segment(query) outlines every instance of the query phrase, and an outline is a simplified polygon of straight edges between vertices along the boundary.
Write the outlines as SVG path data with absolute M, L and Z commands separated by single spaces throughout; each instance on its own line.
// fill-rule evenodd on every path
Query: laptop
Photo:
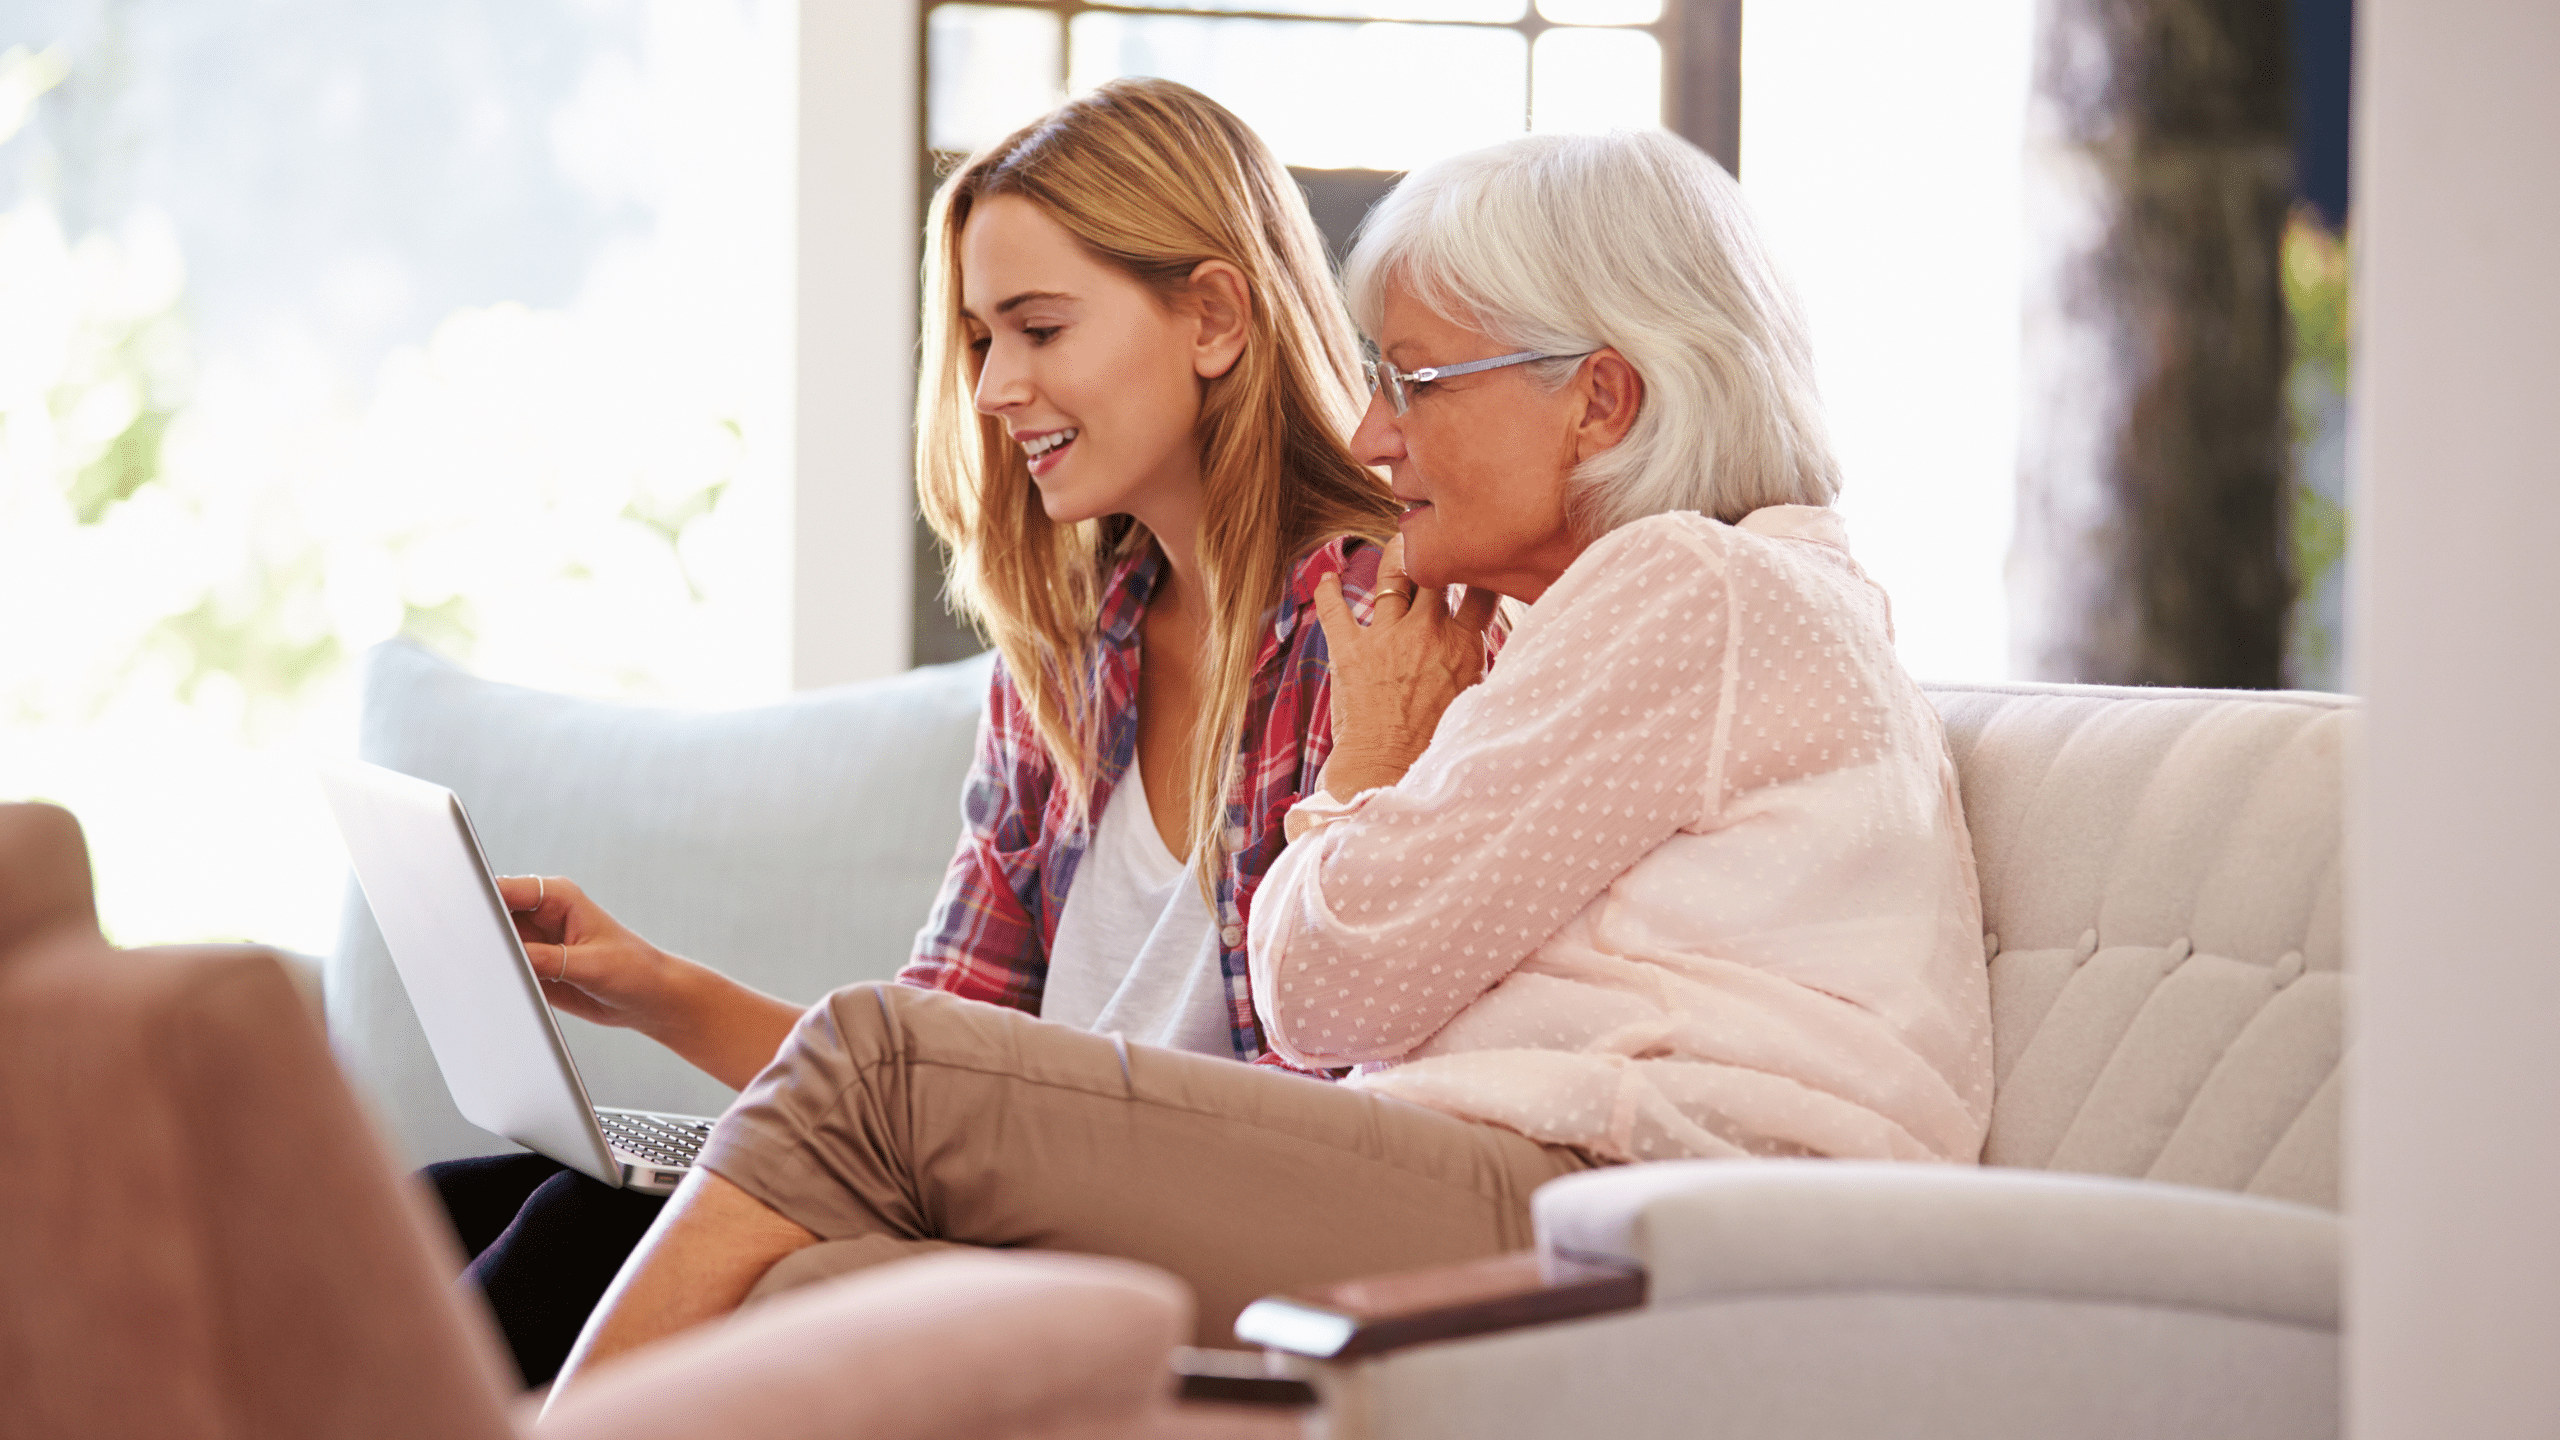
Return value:
M 459 798 L 450 789 L 362 761 L 323 765 L 320 777 L 361 886 L 457 1108 L 471 1122 L 606 1184 L 652 1194 L 670 1193 L 689 1170 L 712 1126 L 711 1118 L 594 1106 L 526 954 Z

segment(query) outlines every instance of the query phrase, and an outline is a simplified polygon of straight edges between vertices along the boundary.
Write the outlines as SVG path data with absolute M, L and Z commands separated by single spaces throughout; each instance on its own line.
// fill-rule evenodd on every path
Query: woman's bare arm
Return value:
M 684 1181 L 589 1318 L 549 1393 L 554 1401 L 593 1368 L 631 1350 L 736 1310 L 762 1274 L 783 1258 L 820 1238 L 712 1171 L 696 1167 Z
M 772 1059 L 805 1011 L 801 1007 L 760 992 L 709 967 L 682 960 L 668 983 L 685 995 L 644 1032 L 733 1090 L 743 1090 Z

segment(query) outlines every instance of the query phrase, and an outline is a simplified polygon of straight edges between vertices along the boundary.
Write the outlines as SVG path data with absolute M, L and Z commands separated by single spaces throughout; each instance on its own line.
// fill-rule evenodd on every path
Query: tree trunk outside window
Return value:
M 2028 282 L 2017 530 L 2009 564 L 2014 655 L 2021 673 L 2048 680 L 2216 687 L 2279 687 L 2292 586 L 2287 544 L 2289 351 L 2278 251 L 2293 188 L 2284 4 L 2277 0 L 2040 0 L 2027 159 Z

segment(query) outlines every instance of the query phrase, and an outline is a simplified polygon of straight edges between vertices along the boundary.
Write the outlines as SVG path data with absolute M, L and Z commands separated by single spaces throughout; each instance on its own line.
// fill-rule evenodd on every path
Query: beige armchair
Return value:
M 626 1358 L 567 1395 L 542 1419 L 511 1396 L 488 1317 L 450 1284 L 460 1265 L 448 1235 L 393 1169 L 340 1079 L 312 1012 L 272 954 L 249 947 L 116 951 L 98 936 L 80 831 L 65 811 L 0 805 L 0 1147 L 13 1173 L 0 1191 L 0 1436 L 244 1440 L 709 1437 L 1191 1437 L 1266 1435 L 1287 1422 L 1220 1404 L 1176 1404 L 1168 1359 L 1191 1328 L 1190 1298 L 1176 1279 L 1140 1265 L 1074 1256 L 966 1255 L 917 1260 L 818 1288 Z
M 1678 1163 L 1621 1167 L 1555 1181 L 1536 1196 L 1538 1253 L 1261 1301 L 1240 1319 L 1239 1336 L 1294 1364 L 1324 1396 L 1313 1425 L 1332 1440 L 1587 1435 L 1823 1440 L 1904 1436 L 2093 1440 L 2097 1437 L 2329 1437 L 2339 1433 L 2339 1121 L 2347 986 L 2341 955 L 2342 789 L 2358 714 L 2339 696 L 2015 686 L 1934 687 L 1958 765 L 1983 888 L 1999 1089 L 1982 1169 L 1805 1162 Z

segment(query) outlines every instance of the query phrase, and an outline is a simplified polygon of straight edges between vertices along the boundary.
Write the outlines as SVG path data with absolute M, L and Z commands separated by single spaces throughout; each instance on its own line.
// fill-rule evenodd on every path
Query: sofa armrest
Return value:
M 2335 1214 L 2301 1205 L 2153 1182 L 1997 1168 L 1832 1161 L 1681 1161 L 1614 1167 L 1566 1177 L 1542 1187 L 1533 1200 L 1542 1251 L 1553 1260 L 1633 1265 L 1646 1272 L 1654 1305 L 1757 1294 L 1851 1291 L 1928 1292 L 2121 1302 L 2216 1313 L 2333 1331 L 2338 1327 L 2341 1223 Z
M 1269 1359 L 1261 1352 L 1177 1347 L 1171 1361 L 1176 1397 L 1181 1402 L 1250 1406 L 1271 1409 L 1301 1409 L 1316 1404 L 1318 1394 L 1305 1379 L 1274 1373 Z
M 1316 1359 L 1339 1360 L 1375 1355 L 1410 1346 L 1636 1308 L 1646 1301 L 1646 1276 L 1636 1266 L 1606 1259 L 1591 1261 L 1522 1251 L 1477 1261 L 1344 1282 L 1256 1300 L 1240 1314 L 1234 1332 L 1244 1342 Z
M 754 1436 L 761 1440 L 996 1440 L 1000 1437 L 1137 1433 L 1174 1412 L 1169 1358 L 1192 1322 L 1189 1294 L 1177 1278 L 1131 1261 L 1031 1252 L 959 1252 L 898 1262 L 805 1288 L 610 1361 L 548 1403 L 537 1420 L 520 1409 L 518 1429 L 532 1440 L 687 1440 L 701 1436 Z

